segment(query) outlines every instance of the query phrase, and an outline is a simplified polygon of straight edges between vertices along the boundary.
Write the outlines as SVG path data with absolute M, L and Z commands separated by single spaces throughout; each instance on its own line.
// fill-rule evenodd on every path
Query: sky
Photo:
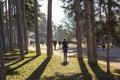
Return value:
M 59 0 L 52 0 L 52 21 L 56 24 L 61 24 L 61 22 L 59 22 L 63 19 L 64 15 L 63 9 L 60 7 L 62 4 L 63 3 Z M 47 6 L 48 2 L 47 4 L 48 0 L 45 0 L 39 3 L 42 4 L 42 7 L 40 8 L 42 12 L 46 14 L 47 16 L 47 10 L 48 4 Z

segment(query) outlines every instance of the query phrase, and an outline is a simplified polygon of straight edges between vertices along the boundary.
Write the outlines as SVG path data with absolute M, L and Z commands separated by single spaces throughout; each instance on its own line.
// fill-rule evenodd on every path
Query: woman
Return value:
M 62 46 L 64 57 L 64 61 L 67 62 L 67 57 L 68 47 L 68 43 L 66 39 L 64 39 L 63 43 L 62 41 Z

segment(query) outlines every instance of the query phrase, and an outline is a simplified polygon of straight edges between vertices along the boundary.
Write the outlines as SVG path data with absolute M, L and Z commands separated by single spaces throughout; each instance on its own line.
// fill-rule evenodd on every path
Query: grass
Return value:
M 29 53 L 25 55 L 25 59 L 24 60 L 20 60 L 18 54 L 19 56 L 19 51 L 15 50 L 15 53 L 9 52 L 5 54 L 5 64 L 7 72 L 7 80 L 107 80 L 108 76 L 110 76 L 110 79 L 113 80 L 120 80 L 120 74 L 119 72 L 120 70 L 116 70 L 113 68 L 111 68 L 112 75 L 107 75 L 106 72 L 106 66 L 103 64 L 99 64 L 99 66 L 89 66 L 86 59 L 82 60 L 80 60 L 76 58 L 70 58 L 68 63 L 64 63 L 62 58 L 61 58 L 57 56 L 52 56 L 52 58 L 47 58 L 45 53 L 37 57 L 35 56 L 35 52 L 29 51 Z

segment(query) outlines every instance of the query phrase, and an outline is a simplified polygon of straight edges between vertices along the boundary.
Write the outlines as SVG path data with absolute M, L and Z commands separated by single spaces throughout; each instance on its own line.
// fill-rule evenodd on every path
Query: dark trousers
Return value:
M 65 61 L 67 61 L 67 54 L 68 48 L 63 48 L 64 58 Z

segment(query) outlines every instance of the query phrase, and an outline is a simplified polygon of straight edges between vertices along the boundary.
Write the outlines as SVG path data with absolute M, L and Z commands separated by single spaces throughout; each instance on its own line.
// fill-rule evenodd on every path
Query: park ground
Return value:
M 46 46 L 44 45 L 45 46 L 41 46 L 41 52 L 42 54 L 40 56 L 36 57 L 35 51 L 35 47 L 31 46 L 29 46 L 29 53 L 25 55 L 25 59 L 24 60 L 20 60 L 19 56 L 19 52 L 16 48 L 14 51 L 14 54 L 13 52 L 9 52 L 5 54 L 5 64 L 7 72 L 7 80 L 108 80 L 108 76 L 109 76 L 110 80 L 120 80 L 120 49 L 118 48 L 111 48 L 110 53 L 111 72 L 113 74 L 109 75 L 107 75 L 106 72 L 106 50 L 107 49 L 103 50 L 100 48 L 98 48 L 98 53 L 99 65 L 97 66 L 92 66 L 88 65 L 87 60 L 87 54 L 86 56 L 87 51 L 86 48 L 83 48 L 83 53 L 84 59 L 83 61 L 76 58 L 76 46 L 74 45 L 70 45 L 68 53 L 68 63 L 64 63 L 63 60 L 63 55 L 62 50 L 58 48 L 58 44 L 56 51 L 55 49 L 53 55 L 51 58 L 47 58 L 46 53 Z

